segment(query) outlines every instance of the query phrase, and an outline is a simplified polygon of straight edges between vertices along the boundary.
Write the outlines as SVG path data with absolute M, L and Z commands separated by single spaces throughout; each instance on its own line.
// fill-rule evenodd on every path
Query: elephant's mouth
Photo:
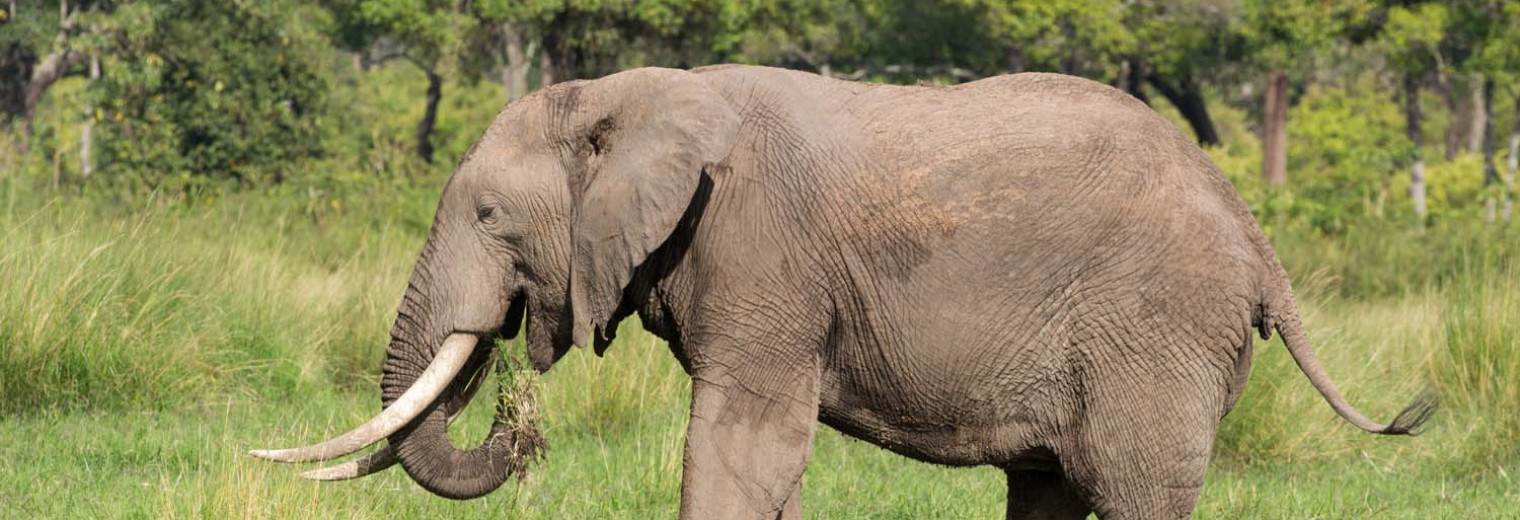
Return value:
M 533 287 L 524 290 L 516 297 L 509 308 L 499 337 L 510 339 L 519 334 L 524 334 L 528 358 L 534 369 L 541 373 L 546 373 L 573 347 L 572 334 L 570 328 L 571 321 L 565 314 L 564 302 L 567 297 L 554 298 L 556 291 Z
M 519 290 L 512 298 L 506 313 L 501 329 L 497 332 L 497 336 L 504 339 L 515 339 L 523 328 L 525 328 L 525 323 L 527 300 L 527 290 Z
M 500 326 L 490 331 L 475 332 L 459 330 L 455 333 L 479 335 L 486 345 L 494 344 L 496 339 L 512 340 L 523 334 L 529 362 L 540 373 L 547 372 L 569 349 L 572 344 L 560 325 L 564 320 L 558 319 L 553 310 L 548 308 L 535 298 L 531 289 L 522 287 L 512 296 Z
M 554 309 L 550 308 L 534 297 L 534 291 L 528 288 L 520 289 L 512 296 L 501 326 L 495 330 L 481 336 L 489 345 L 497 338 L 511 340 L 524 334 L 529 363 L 540 373 L 545 373 L 574 346 L 566 326 L 568 322 L 557 315 Z

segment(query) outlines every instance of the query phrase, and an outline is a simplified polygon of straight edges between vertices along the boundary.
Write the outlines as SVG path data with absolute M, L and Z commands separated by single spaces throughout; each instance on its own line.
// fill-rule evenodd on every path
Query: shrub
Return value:
M 92 87 L 100 130 L 100 162 L 103 175 L 120 188 L 185 190 L 220 181 L 257 185 L 299 174 L 292 168 L 302 159 L 318 156 L 323 152 L 317 137 L 329 85 L 327 43 L 308 20 L 322 18 L 322 10 L 289 1 L 259 2 L 201 2 L 186 0 L 160 0 L 122 5 L 112 16 L 102 18 L 105 75 Z

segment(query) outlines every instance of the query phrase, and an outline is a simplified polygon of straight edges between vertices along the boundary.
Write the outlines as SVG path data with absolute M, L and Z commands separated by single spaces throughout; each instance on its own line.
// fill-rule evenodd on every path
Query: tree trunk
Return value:
M 1083 76 L 1085 71 L 1082 57 L 1079 50 L 1080 46 L 1074 45 L 1070 45 L 1060 65 L 1062 74 L 1078 76 Z M 1063 18 L 1059 23 L 1059 27 L 1066 41 L 1077 41 L 1075 24 Z
M 1406 134 L 1412 145 L 1412 161 L 1410 183 L 1410 195 L 1413 202 L 1415 213 L 1423 226 L 1427 211 L 1426 199 L 1425 168 L 1423 157 L 1422 111 L 1420 101 L 1419 79 L 1416 74 L 1410 73 L 1405 75 L 1404 89 L 1406 124 Z
M 1466 112 L 1462 107 L 1461 97 L 1457 95 L 1457 89 L 1451 78 L 1443 73 L 1439 84 L 1441 93 L 1445 101 L 1450 122 L 1447 126 L 1445 138 L 1445 160 L 1450 161 L 1454 159 L 1460 150 L 1462 141 L 1462 133 L 1468 127 L 1462 120 Z
M 433 159 L 434 149 L 431 139 L 436 122 L 438 104 L 441 98 L 442 77 L 433 71 L 427 71 L 428 86 L 426 94 L 426 106 L 423 118 L 418 125 L 416 133 L 418 154 L 426 163 L 431 164 Z
M 1520 96 L 1516 96 L 1515 103 L 1515 108 L 1512 120 L 1511 135 L 1509 143 L 1507 162 L 1507 173 L 1505 179 L 1505 188 L 1503 194 L 1503 201 L 1502 219 L 1507 222 L 1511 220 L 1514 202 L 1511 193 L 1513 189 L 1517 172 L 1520 168 Z
M 555 83 L 554 70 L 554 66 L 552 53 L 548 52 L 547 47 L 540 52 L 540 88 L 545 88 Z
M 1017 46 L 1012 46 L 1007 49 L 1006 53 L 1007 67 L 1009 72 L 1014 74 L 1024 72 L 1025 69 L 1020 48 Z
M 31 79 L 28 83 L 24 92 L 23 119 L 22 135 L 24 147 L 28 144 L 33 133 L 34 127 L 35 110 L 42 97 L 51 86 L 66 75 L 68 71 L 86 59 L 85 54 L 69 49 L 65 49 L 49 55 L 34 69 Z
M 1488 116 L 1491 110 L 1491 106 L 1486 100 L 1486 92 L 1492 83 L 1481 75 L 1476 75 L 1472 78 L 1469 90 L 1470 99 L 1468 105 L 1470 112 L 1467 121 L 1469 126 L 1466 135 L 1467 140 L 1466 147 L 1469 152 L 1478 153 L 1483 152 L 1486 141 L 1485 137 L 1488 133 Z
M 1276 187 L 1285 185 L 1287 178 L 1287 127 L 1289 96 L 1289 78 L 1285 71 L 1280 68 L 1274 68 L 1268 73 L 1264 95 L 1264 110 L 1263 135 L 1264 147 L 1262 175 L 1269 185 Z
M 530 51 L 525 50 L 521 32 L 515 27 L 510 24 L 503 24 L 502 28 L 504 36 L 506 64 L 502 72 L 502 79 L 506 97 L 509 102 L 520 98 L 528 93 L 528 78 L 529 68 L 528 55 Z
M 501 70 L 501 79 L 503 87 L 503 93 L 508 102 L 514 101 L 516 92 L 512 83 L 514 69 L 511 64 L 505 64 Z
M 1149 106 L 1150 101 L 1144 89 L 1148 68 L 1142 58 L 1132 58 L 1121 63 L 1121 69 L 1115 86 Z
M 1200 86 L 1190 77 L 1181 78 L 1175 85 L 1169 84 L 1162 78 L 1156 75 L 1150 75 L 1148 80 L 1168 101 L 1176 107 L 1192 128 L 1201 146 L 1217 146 L 1220 142 L 1216 128 L 1208 111 Z M 1286 102 L 1287 90 L 1285 86 L 1281 91 L 1284 98 L 1283 117 L 1286 118 Z
M 60 27 L 53 46 L 56 50 L 41 60 L 32 70 L 31 76 L 24 90 L 22 112 L 23 123 L 22 130 L 22 150 L 24 151 L 29 145 L 32 134 L 36 107 L 47 90 L 72 69 L 86 59 L 86 55 L 73 49 L 69 45 L 70 34 L 75 24 L 75 17 L 69 13 L 67 2 L 60 2 Z
M 0 123 L 10 123 L 23 117 L 25 110 L 25 90 L 38 60 L 35 51 L 29 43 L 21 39 L 7 38 L 6 42 L 0 43 Z M 14 11 L 7 11 L 12 13 L 12 20 L 0 25 L 0 28 L 14 23 Z
M 4 122 L 21 119 L 25 113 L 25 91 L 38 60 L 31 48 L 23 42 L 11 41 L 0 47 L 0 111 L 5 117 Z
M 579 65 L 575 51 L 569 43 L 560 37 L 558 27 L 564 24 L 556 21 L 544 35 L 540 51 L 540 88 L 546 87 L 555 83 L 577 79 Z
M 1485 199 L 1485 221 L 1490 222 L 1496 221 L 1497 201 L 1494 191 L 1500 180 L 1494 160 L 1495 150 L 1495 144 L 1492 138 L 1493 131 L 1491 118 L 1487 117 L 1492 110 L 1492 96 L 1483 96 L 1484 91 L 1492 92 L 1494 84 L 1492 76 L 1487 76 L 1481 83 L 1474 85 L 1474 103 L 1481 103 L 1474 111 L 1475 119 L 1481 118 L 1484 122 L 1484 127 L 1474 129 L 1479 135 L 1481 151 L 1483 156 L 1483 163 Z
M 81 130 L 80 145 L 80 173 L 82 179 L 88 179 L 93 172 L 92 151 L 93 138 L 94 108 L 87 101 L 84 113 L 85 119 Z M 89 76 L 91 85 L 100 78 L 100 63 L 98 57 L 90 57 Z

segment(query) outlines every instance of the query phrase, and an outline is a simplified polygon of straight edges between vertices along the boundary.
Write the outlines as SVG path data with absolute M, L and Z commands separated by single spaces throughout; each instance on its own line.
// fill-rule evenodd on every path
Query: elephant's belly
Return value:
M 1056 347 L 1064 330 L 1042 315 L 1039 302 L 1013 297 L 1024 291 L 961 280 L 911 279 L 856 288 L 849 297 L 860 305 L 841 309 L 835 334 L 829 339 L 820 388 L 820 421 L 845 433 L 915 459 L 947 465 L 1003 464 L 1032 457 L 1057 440 L 1049 436 L 1069 419 L 1072 375 L 1064 352 Z M 960 273 L 953 259 L 935 258 L 921 270 L 926 273 Z
M 852 437 L 866 441 L 899 454 L 921 461 L 956 466 L 992 465 L 1055 469 L 1055 458 L 1031 435 L 1035 429 L 1032 424 L 1015 422 L 992 425 L 948 425 L 927 429 L 906 429 L 883 421 L 874 414 L 855 411 L 843 412 L 820 409 L 821 422 Z
M 880 391 L 862 395 L 831 385 L 830 378 L 826 376 L 819 414 L 820 421 L 846 434 L 918 460 L 940 464 L 963 466 L 990 464 L 1004 466 L 1019 462 L 1039 465 L 1054 460 L 1044 448 L 1051 439 L 1042 439 L 1041 432 L 1052 431 L 1044 418 L 1030 413 L 1020 403 L 1007 403 L 1013 406 L 998 406 L 990 402 L 966 407 L 965 400 L 950 414 L 943 402 L 914 401 L 909 395 L 893 400 Z M 1006 395 L 1005 400 L 1020 400 L 1018 395 Z

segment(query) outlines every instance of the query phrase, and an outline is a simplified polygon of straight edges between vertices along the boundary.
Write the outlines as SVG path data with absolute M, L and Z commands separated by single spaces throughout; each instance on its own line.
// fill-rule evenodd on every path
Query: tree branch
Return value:
M 54 51 L 42 59 L 33 70 L 31 77 L 26 85 L 23 100 L 23 139 L 28 142 L 32 134 L 36 107 L 49 87 L 65 76 L 73 69 L 88 59 L 88 55 L 69 47 L 70 32 L 75 28 L 77 11 L 63 15 L 58 33 L 55 38 Z
M 1176 85 L 1170 84 L 1163 78 L 1153 73 L 1146 76 L 1146 80 L 1174 106 L 1188 122 L 1192 128 L 1200 145 L 1217 145 L 1220 141 L 1218 134 L 1198 86 L 1189 78 L 1182 78 Z

